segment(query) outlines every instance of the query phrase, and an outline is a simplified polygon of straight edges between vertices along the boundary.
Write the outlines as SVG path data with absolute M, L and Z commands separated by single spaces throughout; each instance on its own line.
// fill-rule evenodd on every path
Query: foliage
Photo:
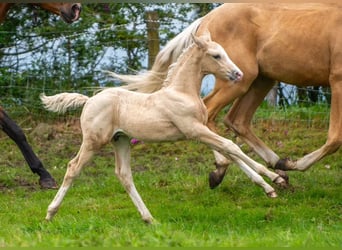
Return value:
M 145 16 L 145 12 L 151 10 L 157 11 L 159 16 L 161 45 L 163 45 L 198 16 L 194 10 L 203 8 L 195 6 L 208 6 L 212 4 L 178 4 L 174 3 L 162 4 L 140 3 L 91 3 L 84 4 L 80 20 L 71 26 L 59 20 L 60 18 L 45 11 L 20 4 L 15 6 L 8 14 L 6 22 L 0 25 L 0 31 L 2 35 L 0 39 L 1 76 L 0 81 L 0 95 L 22 100 L 24 89 L 35 87 L 56 92 L 60 90 L 79 90 L 85 87 L 91 87 L 109 84 L 98 70 L 107 69 L 123 73 L 133 70 L 140 70 L 145 67 L 143 63 L 147 55 L 147 48 Z M 7 89 L 10 81 L 17 89 L 9 94 Z M 36 100 L 37 96 L 33 94 L 32 99 Z M 12 100 L 1 100 L 7 102 Z

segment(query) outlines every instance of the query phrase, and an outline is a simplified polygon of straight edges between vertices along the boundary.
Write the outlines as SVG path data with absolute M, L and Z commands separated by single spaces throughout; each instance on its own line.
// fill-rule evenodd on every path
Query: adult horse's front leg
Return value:
M 279 160 L 275 167 L 282 170 L 295 170 L 304 171 L 311 167 L 314 163 L 318 161 L 327 155 L 331 154 L 338 150 L 342 144 L 342 81 L 339 82 L 334 79 L 331 79 L 331 90 L 332 98 L 331 103 L 330 120 L 328 133 L 328 137 L 326 143 L 322 147 L 317 150 L 306 155 L 297 161 L 293 161 L 288 159 Z M 335 75 L 336 78 L 338 75 Z
M 217 134 L 217 129 L 215 120 L 220 111 L 226 106 L 233 101 L 241 96 L 246 93 L 257 74 L 257 66 L 254 62 L 254 68 L 252 62 L 250 66 L 241 70 L 244 72 L 244 76 L 243 80 L 239 83 L 235 84 L 228 83 L 220 79 L 216 79 L 215 87 L 211 93 L 207 96 L 203 100 L 207 108 L 208 114 L 208 119 L 207 126 L 213 131 Z M 219 185 L 222 181 L 228 167 L 231 161 L 219 153 L 214 151 L 216 169 L 209 174 L 209 182 L 210 188 L 214 188 Z M 253 59 L 249 60 L 245 59 L 250 62 L 254 61 Z
M 39 159 L 33 151 L 31 147 L 28 143 L 25 135 L 22 130 L 7 114 L 0 106 L 0 126 L 5 133 L 16 143 L 22 153 L 32 172 L 37 174 L 40 176 L 39 183 L 42 188 L 46 188 L 55 189 L 58 187 L 56 182 L 47 170 L 43 166 L 43 165 Z
M 153 223 L 153 218 L 151 214 L 137 191 L 133 181 L 130 164 L 130 156 L 131 158 L 130 149 L 130 141 L 127 136 L 122 134 L 114 137 L 113 142 L 115 150 L 115 158 L 116 164 L 115 169 L 115 173 L 129 195 L 131 199 L 141 215 L 143 220 L 147 223 Z
M 266 144 L 257 137 L 251 128 L 251 122 L 254 114 L 264 99 L 267 94 L 274 85 L 276 83 L 272 80 L 264 77 L 259 76 L 253 83 L 250 87 L 246 94 L 237 100 L 236 100 L 224 119 L 224 124 L 228 127 L 232 129 L 236 134 L 238 136 L 250 146 L 254 152 L 255 152 L 265 161 L 268 166 L 274 167 L 277 162 L 279 158 Z

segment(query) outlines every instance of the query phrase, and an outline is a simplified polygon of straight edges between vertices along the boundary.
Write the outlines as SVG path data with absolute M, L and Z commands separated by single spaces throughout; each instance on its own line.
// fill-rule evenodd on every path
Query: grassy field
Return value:
M 132 155 L 132 166 L 136 187 L 158 223 L 151 225 L 144 224 L 133 204 L 114 174 L 114 158 L 111 145 L 102 150 L 84 170 L 67 195 L 59 211 L 52 222 L 44 221 L 47 207 L 57 192 L 53 190 L 42 190 L 37 186 L 38 177 L 31 173 L 15 145 L 1 131 L 0 136 L 0 147 L 2 151 L 0 162 L 0 247 L 21 246 L 172 246 L 223 246 L 272 247 L 289 246 L 342 247 L 342 170 L 341 151 L 327 157 L 306 172 L 289 172 L 291 187 L 286 190 L 277 189 L 279 197 L 275 199 L 268 198 L 259 187 L 255 185 L 233 164 L 222 184 L 214 190 L 209 189 L 207 177 L 210 170 L 214 169 L 212 151 L 198 142 L 183 142 L 155 144 L 141 144 L 133 146 Z M 49 123 L 39 135 L 35 129 L 39 122 L 17 118 L 42 161 L 60 184 L 63 178 L 67 163 L 76 153 L 81 141 L 81 137 L 77 122 L 69 118 Z M 327 123 L 312 116 L 310 122 L 275 120 L 255 121 L 255 131 L 282 157 L 290 156 L 295 159 L 321 146 L 326 139 Z M 243 150 L 256 160 L 261 161 L 246 145 L 241 145 Z M 221 133 L 231 138 L 233 137 L 221 127 Z

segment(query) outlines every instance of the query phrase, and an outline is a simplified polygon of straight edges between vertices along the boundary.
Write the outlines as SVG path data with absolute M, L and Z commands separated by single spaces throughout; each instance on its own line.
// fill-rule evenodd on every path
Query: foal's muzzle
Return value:
M 241 71 L 237 70 L 232 70 L 232 71 L 228 73 L 228 76 L 229 80 L 236 82 L 237 82 L 241 81 L 243 77 L 243 73 Z

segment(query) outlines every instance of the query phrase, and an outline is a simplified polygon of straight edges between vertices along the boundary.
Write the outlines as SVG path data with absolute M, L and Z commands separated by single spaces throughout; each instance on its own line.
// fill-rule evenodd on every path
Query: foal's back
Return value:
M 107 144 L 117 132 L 122 132 L 126 135 L 147 141 L 162 141 L 183 139 L 183 135 L 180 132 L 174 125 L 170 117 L 171 107 L 167 108 L 168 96 L 163 89 L 151 94 L 142 93 L 130 91 L 120 88 L 109 88 L 102 91 L 89 99 L 84 107 L 81 117 L 81 124 L 83 136 L 87 137 L 88 135 L 97 139 L 101 138 L 101 142 Z

